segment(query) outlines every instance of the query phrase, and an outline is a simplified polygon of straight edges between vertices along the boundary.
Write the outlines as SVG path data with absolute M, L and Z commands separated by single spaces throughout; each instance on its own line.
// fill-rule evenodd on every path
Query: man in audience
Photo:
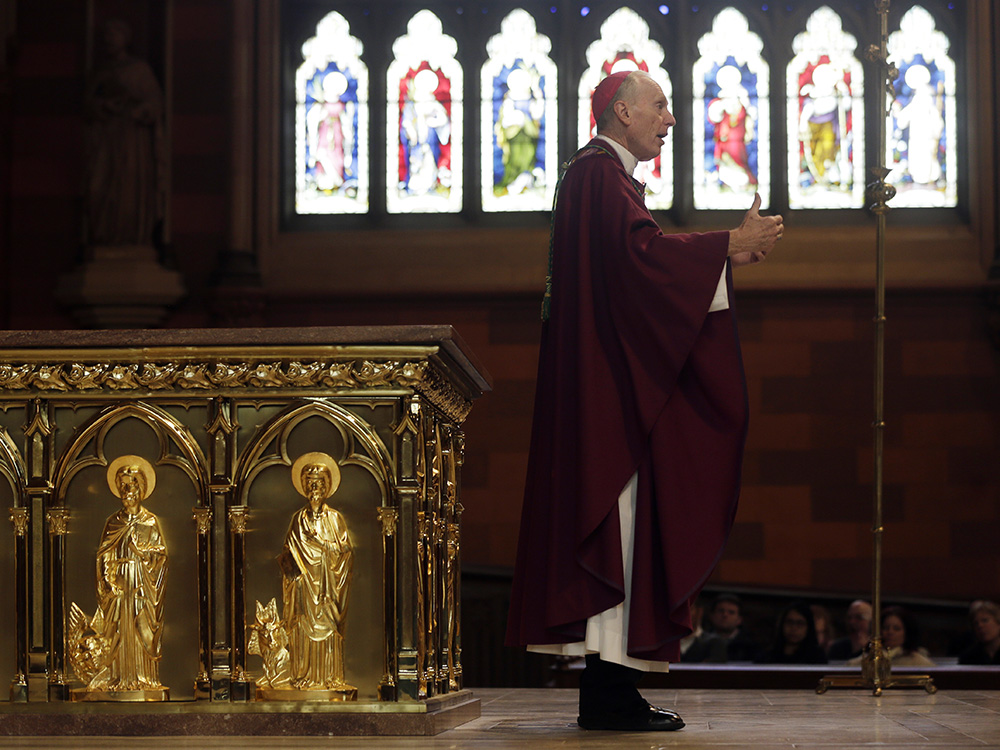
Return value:
M 712 630 L 694 643 L 682 657 L 683 662 L 702 662 L 753 661 L 759 655 L 760 649 L 757 643 L 741 629 L 743 621 L 740 598 L 733 594 L 720 594 L 714 601 L 709 614 L 709 620 Z
M 831 661 L 842 661 L 859 656 L 870 641 L 871 634 L 872 607 L 867 601 L 855 600 L 848 608 L 846 616 L 846 623 L 847 635 L 832 642 L 828 651 L 828 656 Z

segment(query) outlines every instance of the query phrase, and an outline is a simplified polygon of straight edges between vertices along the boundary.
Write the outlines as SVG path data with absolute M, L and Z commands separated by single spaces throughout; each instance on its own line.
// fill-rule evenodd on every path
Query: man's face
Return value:
M 724 601 L 716 604 L 712 612 L 711 620 L 715 631 L 721 634 L 726 635 L 733 633 L 740 625 L 742 621 L 740 613 L 739 606 L 732 602 Z
M 307 497 L 314 506 L 326 498 L 330 487 L 330 472 L 325 466 L 319 465 L 307 465 L 302 472 L 302 486 Z
M 627 149 L 641 161 L 647 161 L 659 155 L 669 130 L 676 122 L 668 107 L 667 99 L 659 85 L 648 76 L 640 76 L 633 101 L 627 103 L 628 120 L 625 135 Z
M 973 627 L 975 635 L 978 641 L 982 643 L 990 643 L 1000 638 L 1000 624 L 992 614 L 988 611 L 980 610 L 976 615 L 973 621 Z
M 870 623 L 872 615 L 871 605 L 864 602 L 855 602 L 847 609 L 846 619 L 848 627 L 852 632 L 868 634 L 870 629 Z
M 123 505 L 130 513 L 135 511 L 141 502 L 144 491 L 144 478 L 138 466 L 122 466 L 116 474 L 116 483 Z

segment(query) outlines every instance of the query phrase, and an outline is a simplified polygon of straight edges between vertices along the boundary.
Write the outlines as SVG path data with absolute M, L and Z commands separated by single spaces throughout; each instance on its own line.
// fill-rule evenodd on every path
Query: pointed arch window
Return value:
M 499 34 L 492 37 L 487 44 L 488 59 L 481 71 L 482 104 L 480 149 L 481 153 L 482 206 L 484 211 L 543 211 L 551 208 L 558 168 L 558 150 L 557 69 L 550 57 L 551 40 L 537 32 L 534 18 L 524 9 L 515 9 L 502 20 Z
M 955 64 L 948 54 L 950 43 L 947 36 L 937 29 L 933 16 L 921 6 L 914 6 L 902 16 L 899 30 L 889 35 L 887 48 L 890 62 L 896 65 L 899 75 L 894 84 L 887 125 L 887 167 L 892 169 L 886 181 L 896 187 L 897 194 L 890 204 L 894 207 L 953 207 L 957 205 L 956 85 Z
M 456 40 L 444 33 L 440 19 L 429 10 L 421 10 L 409 20 L 406 34 L 396 39 L 392 46 L 394 57 L 387 71 L 387 99 L 386 205 L 388 213 L 458 213 L 462 207 L 463 69 L 455 58 L 458 48 Z
M 308 39 L 301 47 L 303 61 L 295 74 L 295 211 L 299 214 L 355 214 L 368 212 L 370 173 L 368 135 L 369 131 L 368 70 L 361 58 L 363 44 L 351 35 L 348 22 L 338 12 L 330 12 L 317 24 L 315 36 Z
M 589 45 L 586 52 L 587 68 L 581 77 L 579 85 L 578 142 L 581 147 L 597 133 L 591 107 L 593 92 L 600 81 L 611 73 L 623 70 L 641 70 L 648 73 L 661 88 L 669 101 L 672 96 L 672 84 L 666 71 L 662 66 L 665 51 L 661 45 L 650 39 L 648 24 L 634 11 L 626 7 L 615 10 L 602 25 L 599 39 Z M 665 139 L 659 155 L 654 159 L 638 164 L 634 176 L 646 185 L 646 205 L 652 209 L 667 209 L 673 205 L 674 193 L 673 164 L 673 135 Z
M 746 209 L 751 205 L 755 192 L 760 192 L 763 207 L 770 204 L 770 132 L 768 80 L 770 68 L 761 55 L 763 44 L 761 37 L 750 31 L 746 16 L 729 6 L 716 15 L 711 30 L 698 41 L 699 57 L 693 67 L 693 181 L 694 207 L 700 209 Z
M 858 44 L 856 38 L 843 30 L 841 17 L 826 5 L 813 12 L 806 23 L 806 30 L 793 38 L 794 57 L 788 65 L 786 75 L 788 102 L 787 108 L 789 204 L 790 208 L 857 208 L 864 204 L 865 179 L 864 170 L 864 114 L 862 65 L 854 54 Z

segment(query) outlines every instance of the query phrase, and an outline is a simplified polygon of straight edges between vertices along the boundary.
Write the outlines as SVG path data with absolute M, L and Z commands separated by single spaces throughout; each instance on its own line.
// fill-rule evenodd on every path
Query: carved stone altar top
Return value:
M 165 347 L 230 347 L 325 346 L 436 345 L 478 385 L 482 392 L 489 392 L 492 384 L 490 377 L 477 361 L 470 348 L 451 325 L 402 325 L 398 326 L 340 326 L 249 328 L 49 330 L 0 331 L 0 346 L 4 349 L 71 349 Z
M 411 325 L 401 326 L 192 329 L 147 329 L 11 331 L 0 333 L 0 347 L 6 353 L 0 367 L 0 393 L 63 392 L 150 391 L 296 388 L 348 390 L 371 386 L 415 388 L 462 422 L 473 400 L 493 389 L 490 377 L 455 330 L 450 325 Z

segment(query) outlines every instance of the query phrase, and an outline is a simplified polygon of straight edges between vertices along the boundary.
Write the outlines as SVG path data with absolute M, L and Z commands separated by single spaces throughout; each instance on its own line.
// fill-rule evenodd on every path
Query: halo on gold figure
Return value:
M 125 466 L 136 466 L 144 477 L 146 486 L 144 494 L 141 500 L 148 498 L 152 492 L 156 482 L 155 471 L 149 461 L 138 455 L 124 455 L 113 460 L 110 464 L 107 471 L 107 482 L 113 494 L 120 499 L 116 478 L 119 470 Z
M 309 497 L 302 487 L 301 478 L 302 470 L 305 466 L 317 464 L 326 467 L 330 474 L 330 487 L 325 497 L 331 497 L 339 486 L 341 477 L 340 469 L 336 461 L 326 453 L 320 452 L 311 452 L 301 455 L 292 465 L 291 472 L 293 485 L 299 494 L 305 497 Z

